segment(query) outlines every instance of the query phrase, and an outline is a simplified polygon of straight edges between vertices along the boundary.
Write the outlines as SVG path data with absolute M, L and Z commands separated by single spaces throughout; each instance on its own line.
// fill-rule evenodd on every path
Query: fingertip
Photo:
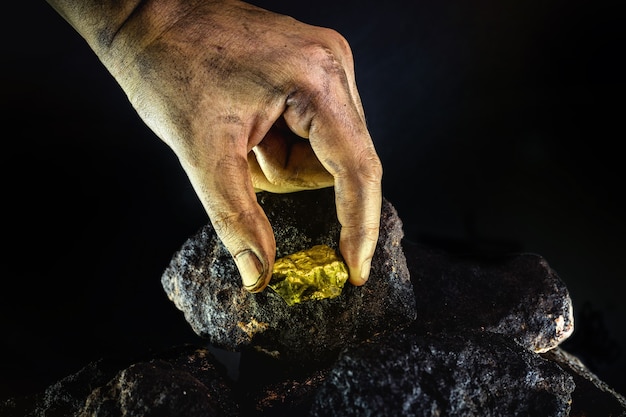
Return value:
M 349 282 L 356 286 L 361 286 L 365 285 L 369 278 L 371 269 L 371 264 L 372 258 L 368 258 L 361 264 L 360 268 L 351 268 L 350 271 Z
M 350 276 L 349 281 L 352 285 L 357 286 L 362 286 L 366 284 L 367 280 L 363 280 L 362 277 L 355 277 L 351 272 Z
M 361 273 L 360 277 L 363 282 L 364 283 L 368 281 L 370 275 L 372 258 L 367 258 L 363 263 L 361 267 Z
M 243 285 L 246 290 L 252 293 L 257 293 L 263 291 L 269 282 L 269 276 L 268 272 L 270 269 L 268 260 L 262 261 L 260 258 L 255 252 L 249 249 L 246 249 L 235 256 L 234 259 L 240 273 Z

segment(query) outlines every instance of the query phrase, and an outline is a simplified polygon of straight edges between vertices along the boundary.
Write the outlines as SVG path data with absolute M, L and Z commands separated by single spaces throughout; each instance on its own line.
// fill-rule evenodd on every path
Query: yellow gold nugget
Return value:
M 290 306 L 304 301 L 338 297 L 341 293 L 344 285 L 348 278 L 348 272 L 347 267 L 343 261 L 332 248 L 326 245 L 316 245 L 309 249 L 303 250 L 276 260 L 274 265 L 273 274 L 269 286 L 285 300 Z

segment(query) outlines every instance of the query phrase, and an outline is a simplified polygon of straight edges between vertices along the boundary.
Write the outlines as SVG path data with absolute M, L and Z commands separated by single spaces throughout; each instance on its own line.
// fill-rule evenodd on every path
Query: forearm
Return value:
M 89 44 L 96 51 L 107 48 L 112 42 L 116 34 L 123 25 L 133 13 L 146 0 L 113 0 L 109 1 L 93 0 L 46 0 L 67 22 L 71 24 L 74 28 Z
M 91 48 L 116 78 L 124 71 L 130 58 L 129 53 L 135 54 L 175 23 L 180 18 L 196 7 L 199 1 L 195 0 L 88 0 L 46 0 L 86 41 Z

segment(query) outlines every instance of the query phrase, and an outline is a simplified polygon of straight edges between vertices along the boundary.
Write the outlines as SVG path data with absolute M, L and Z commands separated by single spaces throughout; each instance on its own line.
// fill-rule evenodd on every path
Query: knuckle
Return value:
M 346 39 L 335 30 L 323 28 L 324 33 L 322 37 L 323 41 L 319 41 L 311 42 L 302 48 L 304 73 L 308 80 L 321 81 L 330 77 L 345 77 L 346 69 L 352 65 L 353 58 L 350 47 Z M 320 87 L 315 84 L 314 87 Z
M 235 250 L 243 245 L 243 228 L 251 223 L 251 217 L 256 216 L 254 210 L 248 209 L 244 209 L 237 211 L 222 211 L 215 213 L 211 216 L 211 223 L 217 234 L 227 247 L 231 250 Z
M 242 214 L 243 213 L 222 212 L 218 212 L 211 218 L 211 222 L 215 230 L 220 237 L 224 242 L 229 242 L 233 239 L 236 234 L 236 227 L 239 223 L 239 220 Z
M 329 28 L 323 28 L 324 33 L 325 37 L 328 41 L 329 45 L 336 51 L 337 51 L 340 56 L 344 57 L 348 57 L 352 58 L 352 52 L 349 43 L 345 37 L 337 31 L 333 29 Z
M 382 181 L 383 171 L 382 164 L 377 154 L 373 150 L 369 149 L 360 159 L 359 167 L 359 171 L 366 182 L 374 184 L 378 184 Z
M 379 222 L 375 223 L 377 224 L 365 223 L 363 224 L 360 230 L 360 236 L 363 240 L 368 241 L 371 243 L 376 243 L 378 239 L 379 233 Z
M 368 147 L 368 148 L 356 154 L 351 164 L 345 164 L 336 171 L 336 176 L 349 178 L 356 183 L 363 187 L 377 186 L 382 182 L 383 170 L 382 163 L 373 148 Z
M 353 259 L 358 259 L 362 253 L 363 250 L 373 250 L 377 246 L 379 235 L 379 223 L 374 224 L 361 224 L 351 227 L 347 226 L 343 226 L 342 231 L 342 240 L 344 243 L 342 253 L 345 257 L 349 257 Z
M 294 68 L 294 78 L 287 99 L 287 104 L 300 118 L 311 120 L 320 110 L 333 105 L 333 101 L 340 97 L 344 97 L 346 92 L 350 90 L 350 75 L 353 65 L 353 57 L 347 41 L 342 35 L 332 29 L 320 28 L 322 32 L 320 37 L 302 46 L 300 50 L 299 60 Z M 305 131 L 309 131 L 310 126 L 306 126 Z

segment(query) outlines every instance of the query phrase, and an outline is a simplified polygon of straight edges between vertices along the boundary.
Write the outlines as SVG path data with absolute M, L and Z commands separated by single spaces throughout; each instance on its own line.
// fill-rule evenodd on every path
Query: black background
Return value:
M 626 393 L 624 271 L 626 244 L 626 218 L 623 199 L 624 92 L 624 19 L 617 1 L 424 1 L 414 2 L 317 2 L 271 1 L 254 3 L 312 24 L 335 28 L 347 38 L 354 52 L 357 78 L 370 129 L 384 167 L 383 195 L 398 209 L 408 239 L 457 253 L 488 254 L 524 251 L 542 254 L 568 285 L 575 305 L 576 332 L 564 345 L 619 392 Z M 208 220 L 173 153 L 140 120 L 117 85 L 79 35 L 44 2 L 20 2 L 2 15 L 2 136 L 3 226 L 1 326 L 0 399 L 39 391 L 98 357 L 134 357 L 186 342 L 201 342 L 162 291 L 159 278 L 171 255 Z

